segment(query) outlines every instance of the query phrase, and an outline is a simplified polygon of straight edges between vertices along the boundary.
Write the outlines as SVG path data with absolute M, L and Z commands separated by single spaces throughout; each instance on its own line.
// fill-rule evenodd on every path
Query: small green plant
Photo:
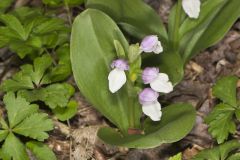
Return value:
M 4 102 L 6 106 L 5 107 L 7 111 L 7 117 L 3 118 L 1 114 L 0 123 L 0 142 L 4 141 L 0 151 L 0 158 L 7 160 L 13 159 L 18 160 L 28 160 L 29 158 L 27 152 L 28 148 L 39 160 L 56 159 L 54 153 L 47 146 L 42 143 L 42 141 L 48 138 L 48 134 L 46 132 L 53 129 L 53 123 L 51 119 L 49 119 L 47 114 L 43 113 L 39 113 L 38 105 L 29 103 L 25 99 L 20 96 L 16 97 L 13 92 L 8 92 L 4 97 Z M 27 142 L 19 140 L 18 135 L 24 136 L 33 140 Z
M 236 125 L 235 121 L 237 120 L 240 121 L 240 112 L 239 101 L 237 98 L 236 92 L 237 82 L 239 79 L 235 76 L 228 76 L 222 78 L 218 80 L 213 88 L 213 95 L 221 100 L 222 102 L 216 105 L 211 113 L 206 117 L 205 122 L 209 125 L 209 129 L 208 130 L 214 138 L 216 138 L 218 143 L 223 143 L 228 137 L 230 133 L 233 134 L 236 132 Z
M 17 9 L 10 13 L 6 14 L 0 14 L 0 22 L 4 25 L 0 25 L 0 47 L 9 47 L 11 51 L 17 53 L 21 59 L 28 55 L 35 57 L 43 53 L 48 49 L 55 49 L 56 47 L 68 42 L 69 29 L 66 25 L 64 20 L 45 14 L 39 9 L 33 9 L 25 7 Z
M 0 140 L 2 144 L 0 151 L 0 159 L 9 160 L 7 159 L 25 160 L 29 159 L 29 153 L 39 160 L 55 160 L 56 157 L 49 147 L 42 142 L 47 139 L 49 135 L 45 132 L 53 129 L 53 124 L 47 114 L 39 112 L 37 103 L 43 109 L 43 103 L 51 109 L 54 114 L 59 120 L 64 121 L 68 120 L 76 114 L 78 105 L 75 100 L 70 100 L 71 96 L 74 94 L 75 90 L 71 85 L 65 82 L 72 73 L 71 69 L 70 56 L 69 39 L 70 29 L 65 20 L 57 17 L 53 12 L 49 12 L 40 8 L 34 8 L 22 7 L 6 12 L 13 2 L 12 0 L 5 0 L 0 2 L 0 48 L 4 47 L 17 54 L 23 61 L 28 60 L 29 64 L 25 64 L 20 67 L 20 71 L 14 74 L 11 78 L 4 81 L 0 86 L 1 90 L 7 93 L 4 97 L 4 101 L 6 105 L 7 116 L 1 114 L 0 136 Z M 76 5 L 82 3 L 82 1 L 64 1 L 64 5 L 69 6 Z M 46 3 L 52 4 L 53 1 L 43 1 Z M 32 65 L 29 60 L 33 61 Z M 23 136 L 27 137 L 24 140 Z
M 73 108 L 76 113 L 76 105 L 72 102 L 68 105 L 70 97 L 74 94 L 74 88 L 70 84 L 64 83 L 53 83 L 60 80 L 64 80 L 69 75 L 69 71 L 65 72 L 65 70 L 61 71 L 61 65 L 53 66 L 52 58 L 47 54 L 35 59 L 33 65 L 27 64 L 21 66 L 21 71 L 13 75 L 12 79 L 9 79 L 3 82 L 1 86 L 1 90 L 8 92 L 10 91 L 15 92 L 20 96 L 25 98 L 29 102 L 43 101 L 46 105 L 53 109 L 55 114 L 56 113 L 58 118 L 60 115 L 64 111 L 74 112 L 68 109 Z M 67 109 L 61 110 L 61 108 L 65 107 L 69 108 Z M 65 51 L 62 49 L 61 47 L 61 51 Z M 72 115 L 74 113 L 71 113 L 71 117 Z
M 239 160 L 240 158 L 240 152 L 239 150 L 240 146 L 240 142 L 236 140 L 230 140 L 232 141 L 228 141 L 218 146 L 214 147 L 210 149 L 206 149 L 202 151 L 193 158 L 193 160 Z

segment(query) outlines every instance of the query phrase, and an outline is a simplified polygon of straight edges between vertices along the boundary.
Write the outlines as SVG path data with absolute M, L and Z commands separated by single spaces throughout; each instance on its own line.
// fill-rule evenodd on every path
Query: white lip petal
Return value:
M 183 8 L 187 15 L 191 18 L 195 18 L 195 19 L 199 17 L 200 12 L 200 8 L 201 4 L 200 0 L 183 0 L 182 3 Z
M 153 52 L 156 54 L 158 54 L 162 52 L 163 52 L 163 48 L 160 41 L 159 40 L 156 46 L 156 47 Z
M 109 84 L 109 90 L 113 93 L 114 93 L 120 89 L 126 82 L 126 76 L 124 71 L 116 68 L 114 69 L 110 72 L 108 76 Z
M 169 92 L 173 91 L 173 86 L 171 82 L 169 82 L 169 79 L 167 75 L 163 73 L 160 73 L 157 78 L 153 80 L 150 84 L 151 88 L 156 91 L 158 92 L 165 93 L 171 93 Z
M 144 105 L 142 107 L 143 113 L 151 118 L 151 120 L 156 121 L 160 121 L 162 115 L 161 108 L 161 104 L 157 101 L 154 102 L 150 104 Z

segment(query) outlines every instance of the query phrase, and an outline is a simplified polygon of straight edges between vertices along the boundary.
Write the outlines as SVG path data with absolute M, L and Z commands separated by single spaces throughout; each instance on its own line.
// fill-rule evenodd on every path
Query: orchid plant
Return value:
M 159 121 L 161 118 L 162 113 L 161 112 L 161 106 L 159 102 L 157 100 L 159 96 L 158 92 L 165 93 L 169 93 L 173 90 L 173 86 L 171 82 L 169 82 L 169 78 L 167 74 L 163 73 L 159 73 L 159 68 L 155 67 L 146 67 L 142 72 L 142 80 L 144 84 L 150 84 L 151 88 L 146 88 L 142 90 L 139 94 L 139 102 L 142 106 L 142 110 L 144 114 L 148 116 L 154 121 Z M 125 71 L 129 70 L 129 66 L 127 61 L 123 59 L 117 59 L 112 62 L 111 67 L 113 69 L 109 74 L 108 78 L 109 82 L 109 90 L 113 93 L 117 92 L 126 82 L 127 80 L 126 75 L 124 71 Z M 135 46 L 138 47 L 135 51 L 139 51 L 140 54 L 135 54 L 139 56 L 142 52 L 160 54 L 163 50 L 161 43 L 156 35 L 150 35 L 145 37 L 141 43 L 140 47 L 139 48 L 137 43 Z M 140 57 L 135 57 L 138 58 Z
M 108 119 L 115 127 L 103 127 L 98 132 L 98 137 L 108 143 L 114 145 L 123 146 L 131 148 L 150 148 L 158 146 L 164 143 L 169 143 L 177 141 L 184 137 L 193 127 L 195 120 L 195 111 L 191 105 L 183 103 L 172 104 L 168 106 L 161 105 L 160 93 L 162 95 L 172 92 L 174 88 L 182 79 L 184 66 L 188 61 L 191 58 L 202 50 L 218 42 L 227 32 L 239 16 L 240 12 L 238 8 L 240 4 L 240 0 L 178 0 L 176 4 L 172 7 L 169 17 L 168 30 L 164 26 L 159 17 L 150 7 L 140 0 L 86 0 L 85 5 L 88 9 L 80 14 L 75 20 L 73 24 L 71 39 L 71 58 L 73 73 L 77 84 L 80 90 L 90 103 Z M 126 37 L 135 43 L 130 45 Z

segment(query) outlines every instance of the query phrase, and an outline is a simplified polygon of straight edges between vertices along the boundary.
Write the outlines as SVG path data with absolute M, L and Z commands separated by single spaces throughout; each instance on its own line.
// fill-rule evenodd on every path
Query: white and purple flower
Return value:
M 142 109 L 143 113 L 151 118 L 151 120 L 156 121 L 160 121 L 162 114 L 161 109 L 161 105 L 158 101 L 159 93 L 150 88 L 146 88 L 140 92 L 139 95 L 139 101 L 142 106 Z
M 142 79 L 145 85 L 146 84 L 150 84 L 151 88 L 157 92 L 166 93 L 168 93 L 172 91 L 173 90 L 173 86 L 169 79 L 168 75 L 164 73 L 159 73 L 159 69 L 155 67 L 147 67 L 143 70 L 142 75 Z
M 158 54 L 162 52 L 163 52 L 163 48 L 160 41 L 159 41 L 157 36 L 155 35 L 148 35 L 150 36 L 146 36 L 142 41 L 140 47 L 141 52 L 145 52 L 148 53 L 155 52 L 153 53 Z
M 126 82 L 127 78 L 126 77 L 125 70 L 129 70 L 129 66 L 127 61 L 123 59 L 117 59 L 112 62 L 111 67 L 113 70 L 109 73 L 108 77 L 109 83 L 109 90 L 113 93 L 117 92 Z
M 191 18 L 195 18 L 195 19 L 199 17 L 200 12 L 200 8 L 201 4 L 200 0 L 183 0 L 182 3 L 183 10 L 184 10 L 187 15 Z

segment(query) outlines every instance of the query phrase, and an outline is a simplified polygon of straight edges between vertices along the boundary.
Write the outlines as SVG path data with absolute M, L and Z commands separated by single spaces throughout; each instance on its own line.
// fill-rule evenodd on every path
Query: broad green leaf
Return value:
M 1 21 L 8 27 L 22 38 L 22 40 L 26 40 L 28 37 L 28 35 L 27 35 L 23 26 L 19 20 L 14 16 L 9 14 L 1 14 L 0 17 L 0 21 Z
M 225 143 L 210 149 L 206 149 L 202 151 L 193 158 L 193 160 L 231 160 L 226 158 L 230 156 L 228 155 L 233 152 L 235 150 L 240 148 L 240 144 L 237 140 L 233 140 L 231 141 L 225 142 Z
M 128 48 L 128 44 L 118 27 L 112 20 L 112 19 L 102 12 L 94 9 L 88 9 L 76 17 L 73 25 L 71 39 L 71 56 L 72 68 L 75 80 L 80 90 L 90 103 L 114 124 L 125 134 L 126 134 L 129 127 L 138 128 L 140 125 L 141 108 L 137 101 L 137 96 L 133 97 L 128 97 L 130 96 L 127 91 L 127 84 L 116 93 L 112 94 L 109 90 L 108 85 L 108 75 L 111 69 L 110 66 L 113 60 L 117 58 L 113 40 L 118 40 L 126 52 Z M 129 115 L 129 110 L 131 109 L 135 110 L 133 115 Z
M 22 90 L 18 92 L 18 95 L 25 98 L 27 101 L 32 102 L 38 101 L 42 101 L 48 106 L 52 109 L 56 108 L 57 107 L 66 107 L 68 103 L 69 99 L 73 94 L 74 92 L 74 88 L 70 85 L 66 83 L 59 84 L 57 83 L 48 86 L 44 88 L 37 89 L 30 91 L 26 90 Z
M 30 141 L 26 143 L 26 147 L 32 151 L 35 156 L 38 160 L 57 160 L 57 159 L 53 151 L 46 145 L 40 142 L 32 141 Z
M 65 108 L 58 107 L 52 110 L 55 115 L 59 120 L 64 121 L 65 121 L 73 117 L 77 112 L 77 108 L 78 106 L 77 102 L 72 100 L 72 102 L 71 100 Z
M 223 103 L 215 106 L 212 112 L 207 116 L 205 120 L 206 122 L 209 126 L 208 130 L 214 138 L 216 138 L 219 144 L 224 142 L 228 137 L 229 133 L 235 133 L 236 131 L 236 126 L 233 120 L 233 117 L 235 110 L 233 107 L 228 105 L 229 104 L 223 104 Z
M 4 160 L 29 160 L 24 144 L 16 137 L 15 138 L 14 134 L 10 133 L 7 137 L 2 147 L 1 151 L 2 155 L 1 155 Z
M 204 23 L 203 21 L 201 27 L 198 28 L 189 33 L 191 38 L 185 36 L 186 39 L 183 39 L 180 41 L 187 42 L 181 47 L 186 49 L 182 51 L 183 55 L 184 62 L 185 62 L 195 55 L 200 51 L 205 49 L 215 44 L 224 37 L 231 27 L 239 17 L 240 13 L 239 7 L 240 5 L 240 1 L 238 0 L 227 0 L 229 1 L 225 1 L 219 5 L 216 9 L 212 9 L 211 13 L 207 17 L 209 18 L 204 18 Z M 216 4 L 223 0 L 220 0 L 216 3 L 215 0 L 211 0 L 210 2 L 206 1 L 206 3 L 212 4 L 210 5 L 206 5 L 204 10 L 210 10 L 211 6 Z M 189 27 L 193 27 L 190 25 L 189 23 Z M 202 13 L 203 15 L 207 13 Z
M 0 130 L 0 142 L 1 142 L 6 139 L 7 135 L 8 137 L 9 131 L 7 130 Z
M 153 9 L 142 1 L 140 0 L 100 0 L 87 0 L 86 4 L 85 2 L 87 8 L 91 8 L 98 9 L 104 12 L 110 16 L 113 19 L 127 32 L 131 35 L 138 38 L 142 38 L 147 35 L 154 34 L 158 35 L 160 39 L 164 46 L 166 45 L 166 42 L 168 38 L 167 33 L 164 26 L 161 21 L 159 16 L 158 15 Z
M 123 136 L 118 132 L 114 129 L 110 128 L 101 128 L 98 132 L 98 136 L 107 143 L 113 145 L 122 146 L 130 148 L 151 148 L 156 147 L 164 143 L 170 143 L 175 142 L 183 138 L 192 128 L 195 122 L 195 112 L 194 108 L 190 105 L 186 104 L 175 104 L 166 107 L 162 109 L 163 114 L 160 122 L 154 122 L 148 119 L 146 121 L 144 127 L 144 135 L 133 135 Z
M 42 141 L 48 138 L 48 133 L 47 135 L 46 131 L 49 131 L 53 129 L 53 123 L 51 119 L 49 119 L 47 114 L 43 113 L 34 113 L 25 119 L 19 124 L 14 128 L 13 127 L 13 132 L 17 133 L 24 136 L 34 138 L 32 139 L 37 139 L 38 141 Z
M 12 128 L 16 126 L 18 124 L 28 116 L 38 111 L 38 106 L 35 104 L 31 104 L 28 102 L 23 98 L 19 96 L 15 97 L 15 94 L 12 92 L 10 92 L 5 95 L 3 100 L 6 106 L 8 116 L 9 124 L 10 128 Z
M 169 158 L 169 160 L 182 160 L 182 153 L 178 153 L 178 154 L 174 156 Z
M 237 84 L 238 78 L 234 76 L 226 76 L 228 77 L 224 77 L 218 80 L 213 88 L 213 95 L 218 98 L 222 100 L 223 102 L 228 104 L 234 107 L 236 107 L 237 106 L 236 91 Z

